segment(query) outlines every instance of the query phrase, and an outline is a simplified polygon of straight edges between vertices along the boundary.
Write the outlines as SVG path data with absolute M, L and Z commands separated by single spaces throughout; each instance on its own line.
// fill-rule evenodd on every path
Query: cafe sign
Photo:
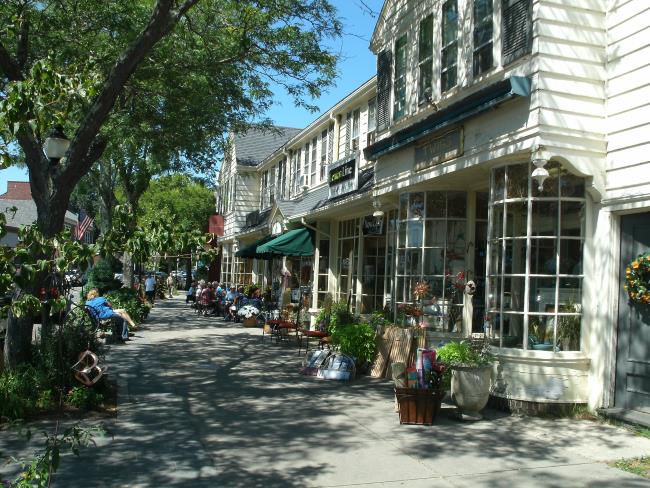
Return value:
M 358 187 L 358 166 L 359 154 L 358 152 L 331 164 L 328 171 L 329 193 L 329 199 L 336 197 L 355 191 Z
M 432 135 L 421 142 L 415 147 L 415 171 L 420 171 L 437 165 L 449 160 L 459 157 L 463 154 L 463 130 L 461 126 L 440 134 L 440 133 Z

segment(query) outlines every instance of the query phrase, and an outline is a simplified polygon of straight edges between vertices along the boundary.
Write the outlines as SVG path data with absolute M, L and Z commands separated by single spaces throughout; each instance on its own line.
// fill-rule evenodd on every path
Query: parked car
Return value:
M 79 270 L 73 270 L 66 272 L 64 278 L 68 285 L 73 286 L 81 286 L 85 284 L 86 278 L 84 274 Z

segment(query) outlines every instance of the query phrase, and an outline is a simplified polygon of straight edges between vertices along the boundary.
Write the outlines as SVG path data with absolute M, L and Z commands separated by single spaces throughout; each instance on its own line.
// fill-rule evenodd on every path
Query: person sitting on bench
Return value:
M 97 320 L 105 320 L 115 318 L 122 322 L 121 340 L 125 341 L 129 340 L 129 331 L 127 323 L 133 327 L 136 327 L 134 322 L 126 310 L 122 309 L 113 309 L 111 304 L 103 297 L 99 296 L 99 292 L 95 287 L 88 292 L 85 305 L 89 308 Z

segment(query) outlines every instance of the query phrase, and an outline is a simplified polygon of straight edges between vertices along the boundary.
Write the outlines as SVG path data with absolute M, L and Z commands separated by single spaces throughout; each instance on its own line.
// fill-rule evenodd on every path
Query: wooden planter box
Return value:
M 418 389 L 408 388 L 395 388 L 395 393 L 399 408 L 400 425 L 401 424 L 432 425 L 436 418 L 441 408 L 441 403 L 445 393 L 444 390 Z

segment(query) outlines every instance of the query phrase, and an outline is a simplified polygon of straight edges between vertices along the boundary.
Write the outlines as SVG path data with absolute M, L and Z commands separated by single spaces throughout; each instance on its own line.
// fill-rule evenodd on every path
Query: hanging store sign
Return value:
M 328 173 L 329 191 L 329 199 L 347 194 L 358 189 L 358 160 L 359 153 L 357 152 L 330 165 Z
M 415 162 L 414 171 L 420 171 L 435 166 L 444 162 L 458 157 L 463 154 L 463 128 L 459 127 L 443 133 L 431 136 L 427 138 L 415 147 Z
M 365 216 L 363 220 L 363 235 L 373 235 L 378 236 L 383 235 L 384 221 L 384 217 Z

